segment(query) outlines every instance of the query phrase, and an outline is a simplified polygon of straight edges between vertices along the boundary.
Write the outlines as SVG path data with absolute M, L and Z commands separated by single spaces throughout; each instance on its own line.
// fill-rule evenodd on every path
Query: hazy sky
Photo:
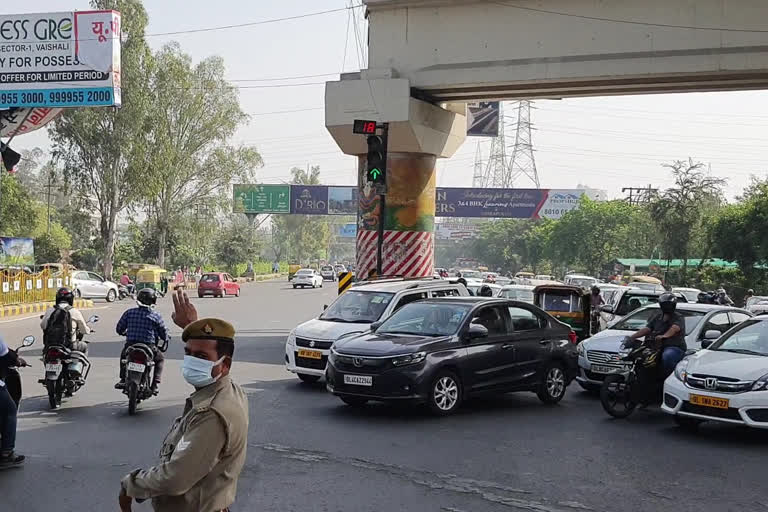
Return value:
M 350 0 L 235 0 L 171 2 L 167 0 L 148 0 L 144 2 L 150 17 L 148 30 L 150 44 L 156 48 L 174 38 L 196 61 L 215 54 L 224 57 L 228 77 L 241 87 L 241 107 L 252 116 L 249 125 L 239 131 L 235 140 L 253 144 L 261 151 L 266 164 L 258 176 L 265 183 L 287 180 L 291 166 L 320 165 L 323 181 L 330 184 L 353 184 L 355 159 L 341 153 L 324 128 L 323 81 L 336 79 L 340 71 L 357 71 L 363 61 L 346 11 L 259 26 L 172 36 L 155 36 L 151 34 L 279 18 L 344 7 Z M 741 192 L 752 174 L 764 174 L 768 168 L 768 92 L 739 92 L 591 98 L 536 102 L 532 117 L 535 127 L 533 138 L 542 188 L 572 188 L 579 184 L 607 190 L 611 197 L 621 196 L 621 187 L 653 185 L 660 188 L 670 183 L 668 171 L 660 167 L 663 162 L 690 157 L 711 164 L 712 174 L 728 178 L 727 194 L 731 197 Z M 488 158 L 488 139 L 469 139 L 453 158 L 438 163 L 438 184 L 442 186 L 471 186 L 477 141 L 481 143 L 484 158 Z M 6 13 L 58 11 L 89 8 L 87 0 L 5 0 L 2 10 Z M 17 148 L 49 145 L 44 132 L 19 137 L 13 145 Z M 357 9 L 361 42 L 367 40 L 361 9 Z M 301 112 L 263 115 L 272 111 L 315 109 Z M 292 80 L 268 81 L 264 79 L 306 76 Z M 510 146 L 515 142 L 511 128 L 507 136 Z M 530 182 L 520 181 L 516 186 L 530 187 Z M 513 117 L 515 113 L 508 107 L 506 116 Z

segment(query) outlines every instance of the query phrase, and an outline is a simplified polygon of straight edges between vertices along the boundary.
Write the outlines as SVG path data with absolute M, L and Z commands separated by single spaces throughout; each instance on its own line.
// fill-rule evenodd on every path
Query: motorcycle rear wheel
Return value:
M 128 409 L 129 415 L 135 415 L 138 402 L 138 389 L 135 383 L 129 383 L 128 386 L 127 392 L 129 400 Z
M 603 382 L 600 391 L 600 397 L 601 403 L 605 411 L 611 416 L 615 418 L 621 419 L 629 417 L 634 411 L 638 404 L 631 399 L 632 393 L 631 384 L 626 383 L 623 375 L 608 375 Z
M 47 392 L 48 392 L 49 405 L 51 409 L 57 409 L 61 400 L 57 401 L 57 397 L 56 386 L 57 381 L 48 380 L 46 383 Z

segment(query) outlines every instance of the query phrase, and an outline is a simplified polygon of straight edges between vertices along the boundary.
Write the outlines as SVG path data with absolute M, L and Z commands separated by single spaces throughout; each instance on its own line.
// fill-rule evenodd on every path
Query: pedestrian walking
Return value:
M 186 401 L 182 416 L 175 420 L 162 445 L 159 463 L 152 468 L 135 470 L 123 478 L 119 498 L 121 512 L 130 512 L 133 499 L 139 502 L 150 499 L 155 512 L 224 512 L 234 502 L 238 479 L 245 461 L 248 429 L 248 403 L 244 391 L 231 380 L 230 373 L 234 353 L 235 335 L 234 327 L 224 320 L 213 318 L 197 319 L 197 311 L 183 290 L 178 290 L 173 297 L 175 311 L 173 315 L 174 322 L 184 329 L 182 337 L 186 347 L 181 376 L 196 389 Z

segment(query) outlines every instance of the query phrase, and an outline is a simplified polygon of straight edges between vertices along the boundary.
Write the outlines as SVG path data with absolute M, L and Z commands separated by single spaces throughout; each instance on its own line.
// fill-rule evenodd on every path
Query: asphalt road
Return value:
M 547 512 L 600 511 L 768 511 L 764 461 L 768 455 L 768 432 L 708 425 L 695 435 L 683 433 L 658 411 L 642 411 L 625 421 L 608 419 L 597 401 L 573 384 L 562 404 L 547 408 L 533 394 L 519 394 L 470 402 L 453 418 L 434 418 L 419 409 L 374 404 L 355 411 L 325 392 L 323 385 L 305 386 L 283 369 L 283 345 L 288 329 L 320 312 L 335 297 L 335 288 L 293 290 L 283 281 L 246 285 L 240 298 L 194 299 L 202 316 L 218 316 L 233 321 L 238 331 L 234 376 L 250 395 L 250 426 L 247 464 L 241 476 L 235 511 L 524 511 Z M 24 370 L 25 394 L 20 419 L 17 449 L 29 457 L 24 467 L 0 472 L 0 511 L 116 511 L 120 478 L 132 469 L 153 464 L 166 431 L 190 390 L 178 373 L 182 354 L 178 328 L 174 328 L 161 395 L 143 403 L 137 416 L 128 416 L 125 396 L 113 389 L 122 340 L 114 334 L 114 324 L 128 304 L 124 301 L 93 311 L 102 317 L 90 344 L 94 369 L 85 387 L 57 411 L 49 411 L 42 387 L 36 381 L 42 373 L 40 360 L 28 353 L 27 360 L 35 366 Z M 36 356 L 41 342 L 36 318 L 0 323 L 0 333 L 13 345 L 26 334 L 38 335 L 38 344 L 31 349 Z M 163 300 L 158 311 L 170 318 L 170 298 Z M 148 503 L 133 510 L 150 510 Z

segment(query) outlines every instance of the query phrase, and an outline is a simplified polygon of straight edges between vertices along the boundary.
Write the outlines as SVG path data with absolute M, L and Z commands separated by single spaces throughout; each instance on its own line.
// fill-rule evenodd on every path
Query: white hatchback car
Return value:
M 304 288 L 309 287 L 314 288 L 319 287 L 323 287 L 324 280 L 323 277 L 319 271 L 312 269 L 300 269 L 294 276 L 292 283 L 294 290 L 298 287 Z
M 701 422 L 712 421 L 768 429 L 768 316 L 758 316 L 743 322 L 727 332 L 712 344 L 702 343 L 707 348 L 685 358 L 677 366 L 674 373 L 665 380 L 662 411 L 674 415 L 676 421 L 681 427 L 695 429 Z

